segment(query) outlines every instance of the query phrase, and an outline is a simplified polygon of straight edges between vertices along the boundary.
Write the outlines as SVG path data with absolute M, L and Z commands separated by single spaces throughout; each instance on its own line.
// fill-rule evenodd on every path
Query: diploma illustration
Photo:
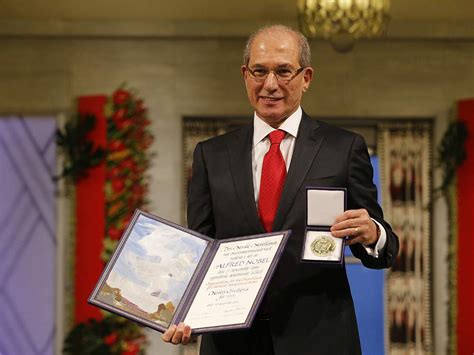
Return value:
M 92 304 L 130 319 L 159 331 L 164 332 L 170 325 L 183 321 L 192 327 L 194 333 L 200 333 L 228 329 L 249 327 L 253 319 L 291 231 L 271 233 L 219 240 L 215 240 L 153 215 L 137 210 L 110 261 L 101 276 L 88 301 Z

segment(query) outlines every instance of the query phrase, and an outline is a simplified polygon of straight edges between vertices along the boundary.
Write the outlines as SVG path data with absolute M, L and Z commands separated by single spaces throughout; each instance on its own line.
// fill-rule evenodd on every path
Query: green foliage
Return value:
M 448 302 L 448 321 L 449 335 L 448 354 L 456 354 L 456 318 L 457 310 L 456 306 L 457 288 L 457 223 L 456 219 L 457 215 L 456 188 L 455 182 L 456 172 L 466 158 L 467 154 L 465 148 L 465 143 L 468 136 L 468 129 L 464 122 L 456 120 L 451 123 L 448 127 L 437 150 L 437 167 L 441 169 L 443 174 L 443 179 L 441 185 L 434 192 L 445 198 L 448 210 L 448 253 L 449 267 L 448 288 L 450 295 Z
M 68 355 L 112 355 L 133 354 L 143 354 L 146 343 L 142 329 L 138 325 L 123 318 L 112 314 L 107 314 L 102 320 L 90 319 L 86 322 L 80 323 L 71 330 L 65 340 L 63 350 L 63 354 Z
M 82 323 L 75 327 L 68 335 L 65 341 L 63 352 L 64 354 L 77 355 L 81 354 L 102 355 L 112 354 L 110 347 L 102 340 L 107 334 L 107 325 L 105 320 L 100 322 L 93 319 L 86 323 Z
M 95 146 L 88 136 L 95 126 L 96 122 L 95 116 L 91 115 L 82 116 L 78 115 L 66 123 L 63 130 L 59 129 L 56 132 L 56 143 L 64 153 L 66 158 L 61 174 L 55 179 L 66 178 L 70 178 L 75 182 L 88 175 L 88 170 L 100 164 L 105 158 L 105 150 L 99 147 Z
M 104 238 L 103 243 L 104 249 L 102 250 L 101 257 L 102 260 L 110 260 L 111 257 L 117 246 L 118 242 L 117 240 L 113 240 L 109 238 Z
M 444 135 L 438 150 L 437 163 L 438 167 L 442 169 L 443 173 L 443 179 L 441 185 L 437 190 L 444 192 L 446 192 L 450 185 L 456 174 L 456 170 L 466 158 L 466 153 L 464 145 L 468 135 L 468 131 L 465 123 L 460 121 L 454 121 L 449 125 L 447 130 Z

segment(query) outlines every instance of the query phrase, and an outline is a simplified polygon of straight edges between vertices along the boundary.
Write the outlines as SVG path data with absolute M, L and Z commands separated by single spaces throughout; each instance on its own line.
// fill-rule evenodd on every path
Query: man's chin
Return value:
M 272 126 L 279 126 L 287 117 L 284 113 L 280 111 L 268 110 L 263 110 L 258 112 L 257 111 L 257 115 L 264 121 L 268 124 Z

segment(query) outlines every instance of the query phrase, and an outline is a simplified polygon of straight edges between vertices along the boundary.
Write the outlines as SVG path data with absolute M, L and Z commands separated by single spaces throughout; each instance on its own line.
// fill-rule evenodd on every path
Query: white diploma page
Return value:
M 276 235 L 221 243 L 192 303 L 183 322 L 189 325 L 194 329 L 234 325 L 244 323 L 249 315 L 256 300 L 257 296 L 285 234 Z

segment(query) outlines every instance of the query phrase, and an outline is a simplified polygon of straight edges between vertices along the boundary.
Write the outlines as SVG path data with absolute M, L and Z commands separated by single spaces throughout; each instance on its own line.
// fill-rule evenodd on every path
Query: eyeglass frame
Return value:
M 252 70 L 247 64 L 245 67 L 248 71 L 253 79 L 258 82 L 263 82 L 267 79 L 271 72 L 272 73 L 273 73 L 277 81 L 281 82 L 288 83 L 294 79 L 297 76 L 304 71 L 304 69 L 308 68 L 308 66 L 303 66 L 295 70 L 293 74 L 288 78 L 286 79 L 282 78 L 277 74 L 275 70 L 277 70 L 280 68 L 274 69 L 270 69 L 263 67 Z M 255 70 L 259 70 L 260 69 L 264 69 L 268 71 L 264 77 L 258 77 L 254 74 Z

